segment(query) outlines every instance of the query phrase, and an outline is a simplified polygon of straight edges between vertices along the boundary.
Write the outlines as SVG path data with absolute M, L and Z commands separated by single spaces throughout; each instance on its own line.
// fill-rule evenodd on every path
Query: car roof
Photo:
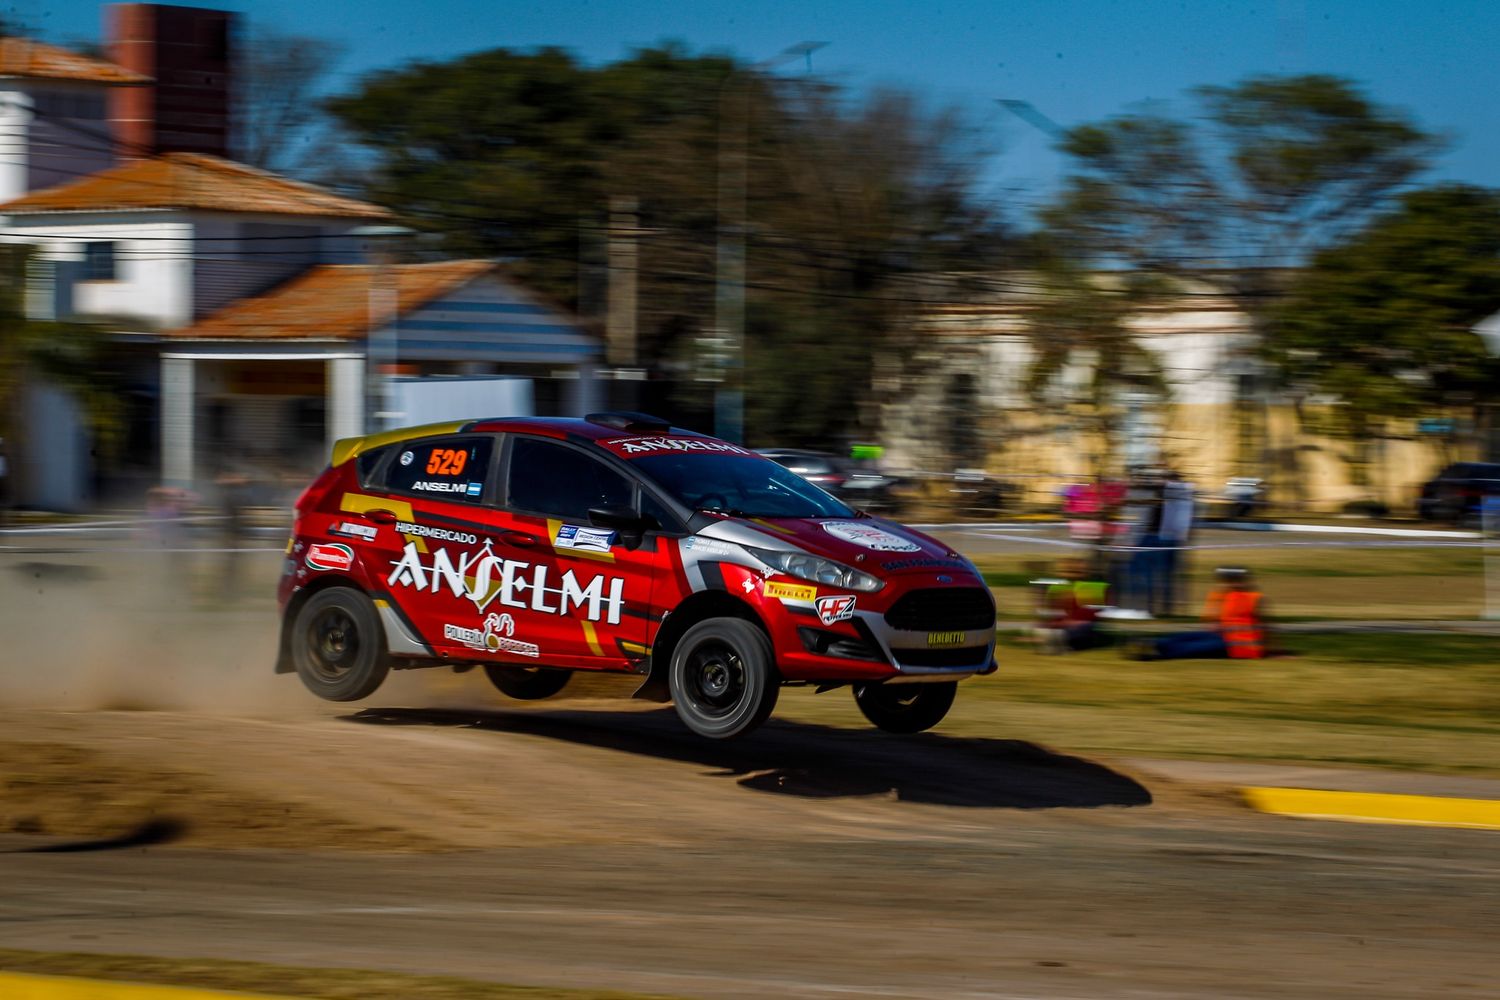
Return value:
M 619 412 L 605 412 L 578 418 L 556 417 L 494 417 L 420 425 L 338 440 L 334 446 L 330 464 L 337 466 L 358 455 L 389 444 L 431 436 L 466 433 L 526 433 L 561 439 L 583 440 L 590 443 L 627 437 L 684 437 L 715 441 L 720 439 L 687 429 L 672 426 L 666 421 L 643 414 Z

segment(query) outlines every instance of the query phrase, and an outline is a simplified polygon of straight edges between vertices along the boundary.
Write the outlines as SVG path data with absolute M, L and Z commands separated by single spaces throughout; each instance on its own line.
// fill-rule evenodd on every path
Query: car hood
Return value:
M 928 572 L 945 569 L 968 570 L 970 565 L 945 544 L 922 533 L 890 521 L 872 517 L 853 518 L 732 518 L 704 530 L 707 536 L 733 535 L 733 540 L 766 548 L 781 549 L 790 545 L 816 555 L 879 575 L 908 572 Z M 765 541 L 748 541 L 743 527 L 754 529 Z M 722 531 L 732 523 L 739 531 Z

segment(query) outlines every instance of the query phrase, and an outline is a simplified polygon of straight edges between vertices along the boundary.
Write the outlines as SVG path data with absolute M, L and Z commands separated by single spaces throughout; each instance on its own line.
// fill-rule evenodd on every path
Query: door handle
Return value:
M 537 537 L 528 533 L 516 531 L 504 531 L 501 535 L 501 540 L 510 545 L 523 548 L 535 547 L 540 541 Z
M 359 516 L 380 525 L 392 525 L 397 522 L 398 517 L 394 512 L 384 509 L 374 509 L 359 513 Z

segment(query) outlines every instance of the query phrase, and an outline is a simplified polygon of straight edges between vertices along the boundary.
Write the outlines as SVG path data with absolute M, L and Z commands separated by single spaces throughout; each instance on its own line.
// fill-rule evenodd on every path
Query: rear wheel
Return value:
M 363 592 L 346 587 L 331 587 L 312 596 L 296 615 L 292 639 L 292 655 L 297 674 L 308 689 L 321 698 L 332 701 L 355 701 L 371 695 L 384 680 L 391 666 L 384 633 L 373 604 Z
M 884 731 L 900 734 L 910 734 L 925 731 L 938 724 L 947 714 L 955 698 L 958 682 L 933 682 L 902 684 L 858 684 L 854 686 L 854 695 L 859 709 L 870 722 Z
M 516 700 L 540 700 L 559 693 L 568 683 L 572 675 L 572 671 L 543 667 L 531 667 L 503 664 L 490 664 L 483 667 L 488 679 L 502 693 Z
M 755 624 L 736 618 L 713 618 L 688 628 L 673 652 L 669 673 L 670 691 L 679 717 L 695 734 L 716 740 L 737 737 L 759 726 L 772 713 L 779 694 L 779 682 L 768 637 Z

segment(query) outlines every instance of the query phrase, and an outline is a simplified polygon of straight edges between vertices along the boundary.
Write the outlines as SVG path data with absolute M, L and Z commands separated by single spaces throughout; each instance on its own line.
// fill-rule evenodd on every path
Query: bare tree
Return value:
M 259 27 L 246 41 L 240 53 L 241 78 L 236 107 L 237 155 L 241 161 L 260 168 L 297 175 L 327 176 L 330 158 L 340 144 L 323 109 L 324 84 L 344 53 L 343 45 L 327 40 Z

